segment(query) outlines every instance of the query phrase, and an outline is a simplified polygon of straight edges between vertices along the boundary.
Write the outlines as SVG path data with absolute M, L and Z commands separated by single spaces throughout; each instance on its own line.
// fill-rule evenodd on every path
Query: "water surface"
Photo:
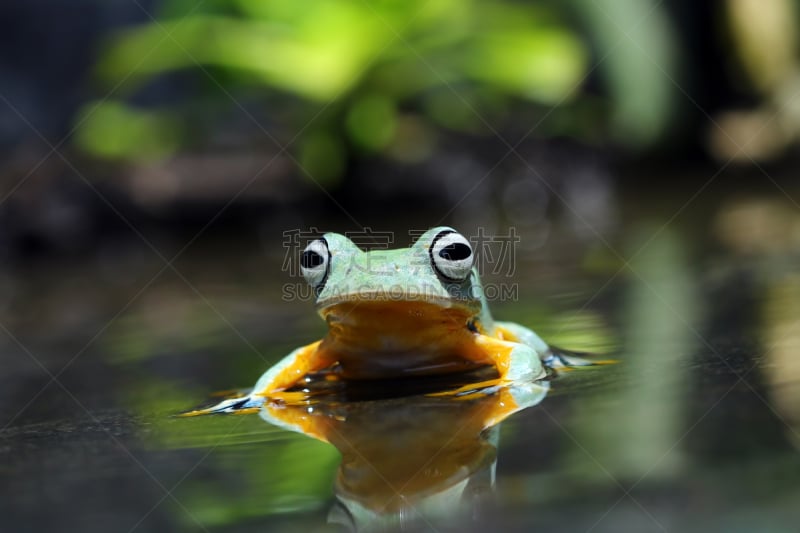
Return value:
M 495 489 L 485 477 L 476 482 L 488 496 L 467 523 L 474 529 L 601 531 L 796 531 L 800 518 L 800 342 L 800 210 L 780 192 L 767 189 L 737 196 L 718 194 L 679 211 L 689 194 L 659 203 L 650 198 L 624 199 L 619 221 L 599 235 L 573 231 L 570 220 L 555 221 L 546 242 L 519 250 L 511 278 L 518 284 L 518 299 L 493 302 L 495 316 L 529 325 L 556 345 L 614 355 L 619 364 L 559 375 L 539 402 L 506 418 L 490 436 L 458 421 L 468 406 L 434 402 L 419 396 L 358 404 L 350 418 L 359 420 L 358 429 L 337 428 L 347 442 L 360 442 L 370 463 L 397 455 L 424 469 L 434 449 L 422 439 L 467 427 L 469 449 L 483 453 L 461 462 L 477 473 L 496 469 Z M 330 511 L 338 506 L 334 491 L 342 457 L 335 446 L 267 423 L 259 415 L 181 419 L 170 416 L 201 403 L 214 391 L 250 386 L 272 362 L 325 332 L 309 301 L 284 301 L 284 282 L 296 282 L 279 273 L 284 256 L 277 237 L 265 242 L 202 240 L 176 262 L 176 274 L 138 243 L 111 246 L 73 264 L 34 264 L 2 275 L 3 357 L 0 530 L 109 531 L 264 531 L 325 530 Z M 399 448 L 374 437 L 410 428 Z M 441 531 L 448 527 L 432 519 L 421 526 Z

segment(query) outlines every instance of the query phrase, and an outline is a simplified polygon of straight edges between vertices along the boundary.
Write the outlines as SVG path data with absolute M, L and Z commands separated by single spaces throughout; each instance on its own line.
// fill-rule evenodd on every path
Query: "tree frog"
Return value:
M 329 327 L 323 339 L 294 350 L 262 375 L 249 396 L 227 400 L 203 412 L 224 412 L 259 407 L 271 396 L 296 386 L 310 373 L 334 367 L 342 379 L 390 379 L 467 371 L 485 365 L 496 368 L 499 383 L 511 383 L 523 380 L 537 380 L 546 377 L 545 367 L 581 364 L 581 360 L 554 351 L 532 330 L 512 322 L 494 321 L 490 313 L 475 264 L 475 254 L 468 239 L 452 228 L 443 226 L 429 229 L 408 249 L 363 251 L 343 234 L 329 233 L 309 243 L 301 254 L 301 273 L 314 290 L 317 310 Z

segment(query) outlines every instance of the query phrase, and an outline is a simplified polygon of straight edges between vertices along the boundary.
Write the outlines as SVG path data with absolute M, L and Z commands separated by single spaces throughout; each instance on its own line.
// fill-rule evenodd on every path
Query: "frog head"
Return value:
M 323 317 L 342 304 L 353 303 L 369 308 L 374 304 L 412 307 L 419 304 L 462 311 L 465 315 L 477 315 L 482 309 L 482 291 L 477 271 L 474 267 L 475 255 L 467 238 L 451 228 L 442 226 L 427 230 L 411 247 L 402 249 L 363 251 L 346 236 L 335 233 L 327 233 L 307 246 L 301 255 L 301 272 L 315 291 L 317 308 Z

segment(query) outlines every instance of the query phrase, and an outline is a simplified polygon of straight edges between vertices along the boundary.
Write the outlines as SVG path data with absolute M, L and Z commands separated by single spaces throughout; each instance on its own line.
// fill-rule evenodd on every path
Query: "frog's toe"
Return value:
M 556 369 L 574 367 L 590 366 L 594 363 L 583 358 L 575 356 L 550 352 L 543 360 L 543 364 L 550 368 Z
M 537 354 L 531 347 L 521 344 L 513 345 L 513 347 L 508 358 L 508 362 L 504 373 L 501 372 L 501 376 L 504 380 L 513 382 L 518 381 L 538 380 L 546 377 L 546 371 L 540 359 Z
M 191 411 L 177 415 L 181 417 L 188 417 L 215 414 L 247 414 L 256 412 L 261 409 L 266 400 L 263 396 L 248 395 L 248 396 L 226 399 L 210 407 Z
M 610 364 L 616 362 L 612 360 L 589 360 L 583 356 L 591 355 L 583 352 L 577 352 L 551 346 L 547 354 L 542 360 L 543 364 L 548 367 L 554 369 L 568 369 L 576 367 L 582 367 L 595 366 L 605 364 Z

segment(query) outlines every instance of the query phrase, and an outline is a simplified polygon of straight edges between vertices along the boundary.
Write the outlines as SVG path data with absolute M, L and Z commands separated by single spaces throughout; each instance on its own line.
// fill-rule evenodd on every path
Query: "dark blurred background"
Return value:
M 251 2 L 246 0 L 76 0 L 34 0 L 0 5 L 0 177 L 3 250 L 14 257 L 53 252 L 82 252 L 108 236 L 131 237 L 130 227 L 194 235 L 214 217 L 213 228 L 266 229 L 312 223 L 329 214 L 355 226 L 381 220 L 369 213 L 407 212 L 409 203 L 441 210 L 442 215 L 472 217 L 475 205 L 494 218 L 488 198 L 538 197 L 520 208 L 532 212 L 562 208 L 577 196 L 607 195 L 609 190 L 695 180 L 697 188 L 717 169 L 769 169 L 769 173 L 740 172 L 758 181 L 781 180 L 796 155 L 800 117 L 796 2 L 789 0 L 732 0 L 712 3 L 675 0 L 453 2 L 448 0 Z

